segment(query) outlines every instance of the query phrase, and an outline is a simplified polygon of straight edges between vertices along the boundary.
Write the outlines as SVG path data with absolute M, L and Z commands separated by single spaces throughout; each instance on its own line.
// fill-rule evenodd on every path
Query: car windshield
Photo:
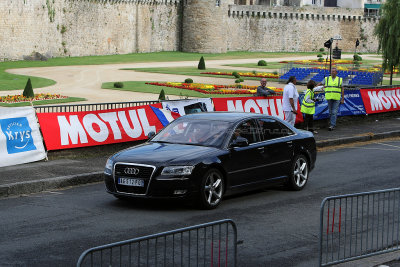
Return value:
M 222 121 L 204 120 L 199 120 L 179 119 L 171 123 L 159 133 L 150 141 L 155 142 L 172 143 L 181 144 L 185 144 L 207 146 L 220 147 L 228 134 L 231 123 Z

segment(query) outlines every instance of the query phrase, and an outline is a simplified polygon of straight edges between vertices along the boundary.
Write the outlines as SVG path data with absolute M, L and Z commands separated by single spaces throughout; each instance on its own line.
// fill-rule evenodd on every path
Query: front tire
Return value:
M 224 191 L 224 182 L 222 173 L 216 169 L 209 169 L 205 174 L 202 179 L 200 186 L 198 203 L 201 209 L 213 209 L 217 207 L 221 202 Z
M 309 172 L 309 165 L 307 160 L 305 156 L 303 155 L 297 155 L 294 159 L 292 163 L 292 165 L 291 172 L 289 176 L 288 186 L 293 190 L 297 191 L 302 190 L 305 186 L 308 180 Z

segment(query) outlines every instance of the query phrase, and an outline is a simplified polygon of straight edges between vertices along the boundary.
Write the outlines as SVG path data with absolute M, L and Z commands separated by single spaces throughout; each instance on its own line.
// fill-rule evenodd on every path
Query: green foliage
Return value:
M 400 1 L 396 0 L 387 0 L 381 7 L 382 11 L 382 15 L 378 23 L 375 28 L 374 34 L 377 36 L 379 44 L 378 48 L 378 52 L 382 52 L 383 61 L 382 65 L 384 69 L 389 69 L 391 72 L 390 81 L 392 85 L 392 78 L 393 68 L 400 66 L 400 41 L 399 43 L 400 35 Z
M 322 54 L 318 54 L 317 56 L 318 58 L 322 58 L 324 56 Z
M 278 72 L 276 71 L 274 71 L 273 74 L 278 75 Z
M 189 78 L 187 78 L 187 80 L 186 78 L 184 82 L 187 83 L 193 83 L 193 79 Z
M 23 96 L 27 97 L 28 98 L 33 98 L 34 96 L 34 94 L 30 78 L 28 78 L 28 80 L 26 84 L 25 88 L 23 92 Z
M 60 33 L 63 34 L 67 31 L 67 29 L 65 25 L 62 25 L 61 28 Z
M 244 82 L 244 79 L 243 78 L 239 78 L 240 83 L 241 82 Z
M 236 78 L 240 78 L 240 74 L 239 76 L 238 72 L 234 71 L 233 73 L 232 71 L 232 75 Z
M 205 70 L 206 69 L 204 57 L 202 56 L 199 61 L 198 65 L 198 69 L 203 70 Z
M 324 52 L 326 50 L 324 48 L 320 48 L 319 50 L 320 52 Z
M 319 58 L 318 59 L 319 62 L 323 62 L 325 60 L 321 57 Z
M 353 60 L 356 61 L 362 61 L 362 57 L 357 54 L 354 54 L 353 56 Z
M 260 66 L 267 66 L 267 62 L 264 60 L 259 60 L 257 65 Z
M 237 83 L 240 83 L 240 79 L 236 79 L 235 82 L 235 83 L 239 84 Z
M 252 72 L 255 76 L 257 73 L 254 69 Z
M 158 99 L 161 100 L 166 100 L 166 98 L 165 93 L 163 88 L 160 92 Z
M 123 88 L 124 86 L 125 85 L 121 82 L 115 82 L 114 84 L 114 88 Z

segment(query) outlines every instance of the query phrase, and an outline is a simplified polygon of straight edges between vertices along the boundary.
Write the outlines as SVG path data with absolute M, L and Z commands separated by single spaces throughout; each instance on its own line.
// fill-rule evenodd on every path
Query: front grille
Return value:
M 135 194 L 146 194 L 148 187 L 150 182 L 151 176 L 156 167 L 153 166 L 134 164 L 118 163 L 115 165 L 114 174 L 115 184 L 118 192 L 128 193 Z M 135 178 L 144 180 L 144 186 L 142 187 L 133 186 L 119 185 L 118 182 L 118 178 Z

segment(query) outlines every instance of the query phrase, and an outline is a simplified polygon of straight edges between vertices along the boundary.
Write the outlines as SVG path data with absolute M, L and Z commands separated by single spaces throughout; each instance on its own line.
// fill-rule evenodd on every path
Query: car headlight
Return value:
M 113 162 L 111 159 L 112 158 L 108 158 L 105 166 L 105 170 L 104 172 L 108 174 L 112 174 Z
M 194 166 L 168 166 L 163 169 L 161 174 L 164 175 L 189 175 L 191 174 L 193 169 L 194 169 Z

